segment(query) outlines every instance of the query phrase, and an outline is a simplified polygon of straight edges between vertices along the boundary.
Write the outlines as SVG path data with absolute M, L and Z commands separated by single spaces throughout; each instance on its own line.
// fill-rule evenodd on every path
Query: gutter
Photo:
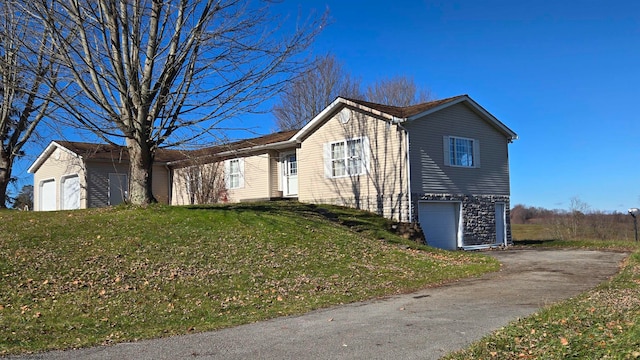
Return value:
M 216 158 L 220 158 L 225 157 L 231 155 L 238 155 L 242 154 L 249 153 L 259 150 L 269 150 L 273 149 L 276 150 L 292 146 L 296 146 L 299 142 L 294 140 L 286 140 L 284 141 L 256 146 L 224 151 L 209 155 L 204 155 L 200 157 L 205 157 L 210 156 Z M 183 160 L 179 160 L 167 162 L 167 166 L 173 166 L 193 159 L 187 159 Z

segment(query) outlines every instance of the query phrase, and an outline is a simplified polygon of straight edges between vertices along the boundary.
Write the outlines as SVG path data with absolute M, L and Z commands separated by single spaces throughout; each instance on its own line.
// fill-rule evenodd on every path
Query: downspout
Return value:
M 406 135 L 406 160 L 407 178 L 408 200 L 409 203 L 408 220 L 409 223 L 413 223 L 413 213 L 412 209 L 413 205 L 412 201 L 411 178 L 411 165 L 409 151 L 409 133 L 407 129 L 401 124 L 402 121 L 406 121 L 406 119 L 402 119 L 394 117 L 392 121 L 401 129 L 403 130 Z

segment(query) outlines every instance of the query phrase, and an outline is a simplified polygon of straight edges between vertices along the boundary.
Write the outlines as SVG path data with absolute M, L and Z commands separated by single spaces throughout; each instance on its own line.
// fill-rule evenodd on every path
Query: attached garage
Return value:
M 52 211 L 57 210 L 56 184 L 54 179 L 50 179 L 41 182 L 40 187 L 40 211 Z
M 461 204 L 458 202 L 419 202 L 419 221 L 428 245 L 438 248 L 450 250 L 455 250 L 462 246 L 462 239 Z

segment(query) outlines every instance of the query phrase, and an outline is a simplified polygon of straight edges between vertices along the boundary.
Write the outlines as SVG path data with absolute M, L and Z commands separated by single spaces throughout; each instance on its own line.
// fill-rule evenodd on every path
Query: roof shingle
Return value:
M 403 107 L 379 104 L 356 99 L 344 98 L 357 104 L 400 118 L 406 118 L 420 113 L 466 96 L 467 95 L 459 95 L 453 97 L 437 100 L 419 104 Z
M 249 139 L 245 139 L 227 144 L 219 145 L 196 150 L 157 149 L 155 157 L 155 161 L 163 163 L 185 160 L 206 156 L 214 156 L 223 152 L 239 150 L 286 141 L 290 139 L 298 130 L 291 130 L 289 131 L 284 131 Z M 109 144 L 102 144 L 82 142 L 62 141 L 54 141 L 60 145 L 85 159 L 111 161 L 129 161 L 128 149 L 124 146 Z

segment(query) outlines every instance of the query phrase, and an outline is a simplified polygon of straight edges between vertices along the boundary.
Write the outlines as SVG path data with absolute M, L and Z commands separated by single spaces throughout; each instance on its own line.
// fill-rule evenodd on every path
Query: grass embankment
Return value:
M 611 280 L 579 296 L 545 308 L 533 315 L 516 321 L 475 343 L 467 349 L 448 356 L 446 359 L 558 359 L 570 358 L 591 359 L 633 359 L 640 358 L 640 246 L 635 242 L 586 240 L 580 241 L 556 241 L 544 238 L 537 233 L 536 225 L 518 225 L 513 227 L 514 237 L 516 244 L 536 244 L 536 246 L 549 246 L 571 248 L 609 249 L 629 251 L 631 255 L 625 262 L 621 271 Z
M 389 222 L 367 213 L 337 207 L 304 205 L 296 203 L 265 203 L 194 208 L 180 207 L 120 208 L 41 213 L 9 211 L 0 212 L 0 355 L 87 346 L 216 329 L 319 308 L 412 290 L 498 269 L 497 261 L 470 253 L 437 251 L 408 242 L 388 231 Z

